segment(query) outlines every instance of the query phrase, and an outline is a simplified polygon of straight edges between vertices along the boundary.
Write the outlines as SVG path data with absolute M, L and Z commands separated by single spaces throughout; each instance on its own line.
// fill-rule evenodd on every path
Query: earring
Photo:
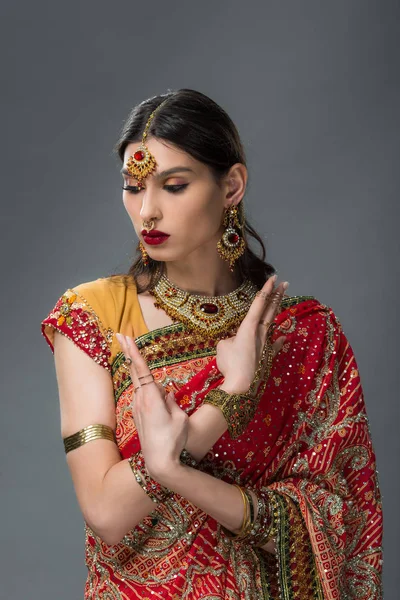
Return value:
M 242 230 L 242 225 L 239 220 L 238 214 L 238 210 L 236 206 L 232 206 L 226 209 L 223 223 L 226 228 L 222 236 L 217 245 L 218 252 L 222 259 L 229 262 L 230 271 L 233 272 L 233 268 L 236 261 L 244 252 L 246 245 L 244 239 L 237 230 Z
M 145 266 L 147 266 L 149 263 L 149 257 L 146 250 L 141 241 L 139 243 L 139 248 L 142 255 L 142 261 Z

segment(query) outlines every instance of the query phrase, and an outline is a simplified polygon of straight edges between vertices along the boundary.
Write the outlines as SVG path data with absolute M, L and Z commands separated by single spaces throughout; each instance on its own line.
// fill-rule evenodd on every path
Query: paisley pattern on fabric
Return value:
M 309 296 L 285 298 L 277 315 L 273 341 L 283 334 L 288 338 L 274 361 L 270 377 L 254 418 L 242 435 L 233 441 L 225 431 L 197 467 L 221 479 L 256 489 L 266 488 L 273 493 L 278 528 L 277 555 L 226 536 L 219 523 L 178 494 L 159 505 L 115 545 L 105 544 L 85 522 L 86 561 L 88 575 L 85 587 L 85 600 L 103 599 L 242 600 L 340 600 L 380 600 L 382 596 L 382 512 L 375 460 L 358 368 L 353 352 L 332 309 Z M 137 337 L 136 344 L 148 362 L 156 381 L 175 392 L 177 404 L 190 415 L 200 407 L 207 392 L 223 381 L 215 360 L 215 342 L 199 342 L 187 332 L 182 324 L 177 323 Z M 50 323 L 81 343 L 104 367 L 110 359 L 104 327 L 90 319 L 94 313 L 67 294 L 51 314 Z M 127 458 L 141 447 L 131 410 L 132 384 L 121 352 L 114 354 L 109 365 L 114 387 L 117 422 L 116 438 L 122 458 Z M 82 325 L 86 318 L 90 332 L 82 344 Z M 83 319 L 79 309 L 90 312 Z M 106 323 L 112 332 L 116 325 Z M 63 315 L 66 321 L 56 323 Z

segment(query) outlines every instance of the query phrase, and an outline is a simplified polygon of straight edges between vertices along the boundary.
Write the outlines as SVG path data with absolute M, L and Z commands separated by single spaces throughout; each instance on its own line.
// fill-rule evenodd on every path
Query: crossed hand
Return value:
M 116 333 L 120 345 L 129 365 L 130 374 L 134 389 L 132 405 L 132 411 L 147 469 L 151 477 L 155 478 L 180 462 L 180 455 L 187 442 L 189 421 L 187 413 L 178 406 L 173 391 L 166 392 L 162 385 L 155 382 L 148 365 L 131 337 Z M 218 341 L 216 361 L 218 369 L 225 378 L 224 389 L 236 393 L 247 391 L 252 381 L 267 338 L 269 326 L 274 320 L 286 287 L 281 283 L 274 289 L 276 276 L 268 279 L 254 299 L 246 316 L 239 327 L 235 336 Z M 286 338 L 282 335 L 272 346 L 275 357 L 281 348 Z

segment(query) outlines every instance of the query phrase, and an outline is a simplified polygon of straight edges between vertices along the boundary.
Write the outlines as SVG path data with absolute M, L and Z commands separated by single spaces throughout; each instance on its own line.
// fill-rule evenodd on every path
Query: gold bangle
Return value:
M 240 486 L 235 486 L 240 488 L 244 504 L 244 516 L 242 526 L 240 531 L 239 532 L 237 537 L 240 538 L 243 536 L 245 536 L 249 528 L 250 522 L 250 514 L 248 498 L 244 491 Z
M 66 454 L 71 451 L 87 443 L 96 439 L 105 439 L 116 442 L 114 431 L 109 425 L 95 424 L 94 425 L 90 425 L 69 436 L 63 438 L 64 448 Z
M 249 531 L 253 527 L 255 519 L 254 520 L 255 514 L 253 500 L 252 496 L 249 491 L 245 488 L 243 488 L 243 492 L 244 492 L 248 499 L 250 511 L 250 522 Z
M 249 498 L 244 488 L 236 484 L 232 484 L 237 488 L 238 488 L 241 494 L 244 506 L 244 514 L 242 524 L 240 529 L 238 533 L 236 534 L 224 527 L 223 529 L 228 538 L 233 539 L 240 539 L 246 536 L 250 530 L 253 524 L 250 515 L 250 509 Z

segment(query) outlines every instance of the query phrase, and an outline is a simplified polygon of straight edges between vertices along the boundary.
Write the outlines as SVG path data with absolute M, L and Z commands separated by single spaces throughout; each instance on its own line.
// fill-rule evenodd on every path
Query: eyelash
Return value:
M 178 193 L 188 186 L 188 184 L 181 184 L 177 185 L 165 185 L 164 188 L 165 189 L 171 193 Z M 134 194 L 138 194 L 141 190 L 136 186 L 122 186 L 122 189 Z

